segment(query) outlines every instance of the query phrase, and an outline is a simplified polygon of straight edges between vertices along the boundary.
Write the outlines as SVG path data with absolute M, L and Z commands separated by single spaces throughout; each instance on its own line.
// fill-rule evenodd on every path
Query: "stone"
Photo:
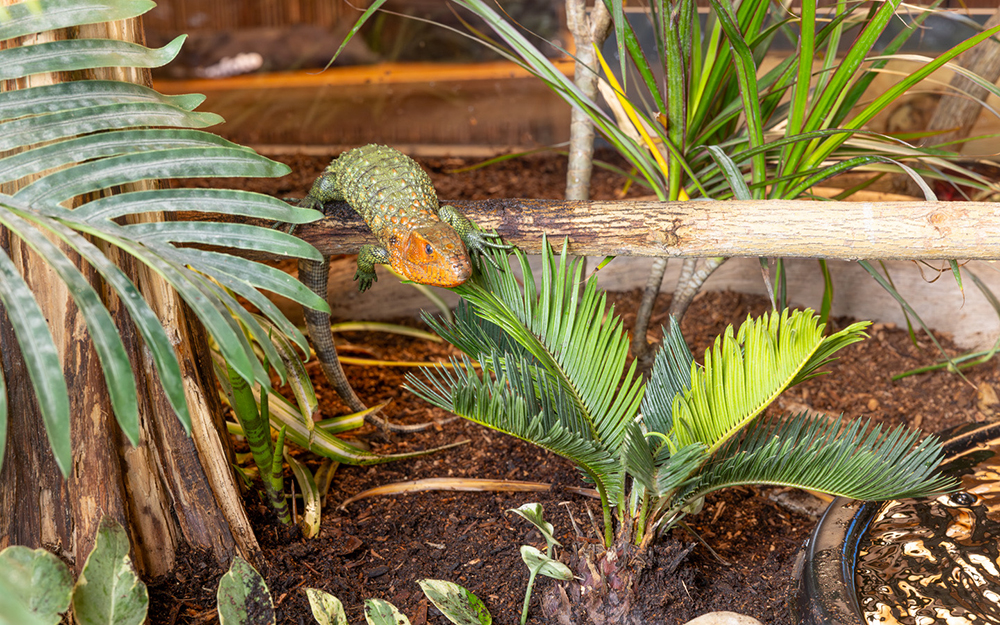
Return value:
M 718 611 L 704 614 L 689 621 L 684 625 L 762 625 L 760 621 L 749 616 L 727 611 Z

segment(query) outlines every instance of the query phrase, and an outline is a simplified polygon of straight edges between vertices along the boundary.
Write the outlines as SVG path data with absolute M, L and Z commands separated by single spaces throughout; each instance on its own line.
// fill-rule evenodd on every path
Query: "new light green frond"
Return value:
M 682 446 L 699 440 L 713 452 L 753 419 L 786 388 L 815 374 L 817 368 L 828 361 L 833 351 L 861 339 L 867 322 L 857 323 L 830 337 L 825 337 L 817 316 L 810 310 L 766 314 L 756 320 L 748 319 L 734 336 L 731 325 L 706 353 L 703 368 L 691 363 L 691 388 L 675 396 L 673 404 L 674 435 Z
M 934 436 L 928 437 L 918 443 L 919 432 L 901 426 L 884 433 L 880 424 L 870 429 L 867 419 L 844 423 L 841 419 L 829 420 L 823 417 L 803 414 L 797 416 L 769 418 L 751 426 L 742 440 L 734 440 L 723 448 L 702 474 L 695 496 L 730 486 L 750 484 L 765 484 L 803 488 L 861 500 L 881 500 L 925 496 L 946 491 L 957 486 L 954 478 L 943 476 L 935 471 L 944 453 Z

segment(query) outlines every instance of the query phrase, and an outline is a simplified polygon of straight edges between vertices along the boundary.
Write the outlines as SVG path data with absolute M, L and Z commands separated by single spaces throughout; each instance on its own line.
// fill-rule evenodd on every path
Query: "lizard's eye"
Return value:
M 425 252 L 428 256 L 432 256 L 434 252 L 432 245 L 428 242 L 425 246 Z

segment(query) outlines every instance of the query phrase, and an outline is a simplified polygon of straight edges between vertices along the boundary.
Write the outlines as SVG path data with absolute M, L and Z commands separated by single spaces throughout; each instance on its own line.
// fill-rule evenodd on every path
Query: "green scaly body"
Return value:
M 418 283 L 446 287 L 458 286 L 472 275 L 473 268 L 469 252 L 482 253 L 487 247 L 508 248 L 494 241 L 496 235 L 483 232 L 451 206 L 440 207 L 430 178 L 416 162 L 394 149 L 385 146 L 369 145 L 343 153 L 329 164 L 299 205 L 323 211 L 327 202 L 346 201 L 368 224 L 380 245 L 365 245 L 360 249 L 356 276 L 361 291 L 367 290 L 376 279 L 374 264 L 387 264 L 408 279 Z M 305 315 L 309 334 L 328 379 L 352 410 L 359 411 L 366 409 L 346 380 L 333 341 L 328 314 L 306 308 Z M 299 262 L 299 279 L 316 294 L 326 298 L 329 258 L 320 262 L 304 260 Z

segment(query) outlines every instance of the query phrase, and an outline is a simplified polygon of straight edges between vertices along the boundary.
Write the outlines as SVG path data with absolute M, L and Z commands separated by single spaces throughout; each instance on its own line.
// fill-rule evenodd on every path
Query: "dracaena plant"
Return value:
M 421 378 L 409 375 L 407 387 L 425 400 L 473 421 L 538 445 L 573 461 L 599 494 L 604 514 L 604 542 L 610 547 L 617 537 L 644 544 L 691 512 L 706 494 L 725 487 L 750 484 L 793 486 L 858 499 L 885 499 L 923 495 L 949 488 L 953 483 L 935 472 L 942 451 L 933 436 L 918 442 L 918 432 L 901 428 L 886 431 L 862 421 L 844 422 L 806 414 L 764 416 L 764 409 L 785 389 L 817 375 L 838 350 L 864 338 L 865 321 L 828 335 L 812 310 L 768 313 L 720 336 L 697 364 L 672 320 L 647 384 L 636 372 L 636 364 L 627 365 L 628 336 L 593 276 L 582 285 L 580 260 L 569 261 L 564 250 L 558 261 L 550 249 L 543 256 L 540 280 L 535 279 L 523 253 L 515 253 L 524 285 L 499 255 L 502 270 L 485 265 L 479 278 L 454 289 L 463 298 L 453 322 L 428 318 L 439 334 L 466 354 L 453 368 L 434 371 Z
M 322 215 L 258 193 L 221 189 L 157 188 L 155 184 L 115 195 L 108 192 L 128 184 L 159 179 L 216 176 L 281 176 L 289 168 L 200 129 L 222 122 L 219 116 L 194 110 L 205 98 L 199 95 L 166 96 L 142 85 L 113 80 L 78 80 L 0 93 L 0 151 L 0 181 L 8 190 L 20 180 L 19 190 L 0 194 L 0 223 L 9 235 L 37 254 L 68 287 L 84 320 L 102 366 L 115 416 L 124 434 L 135 445 L 139 439 L 139 404 L 132 367 L 119 331 L 100 294 L 65 251 L 70 249 L 114 291 L 150 351 L 166 397 L 186 429 L 191 429 L 181 370 L 166 331 L 131 279 L 105 253 L 114 248 L 147 267 L 174 288 L 200 320 L 237 377 L 268 386 L 268 376 L 243 332 L 267 336 L 259 323 L 230 292 L 248 300 L 307 353 L 305 338 L 259 290 L 264 288 L 320 310 L 327 304 L 305 287 L 274 268 L 229 254 L 189 244 L 271 252 L 296 257 L 321 258 L 316 250 L 293 236 L 265 227 L 210 221 L 155 221 L 150 215 L 194 211 L 298 223 L 313 221 Z M 59 468 L 68 476 L 72 462 L 69 397 L 57 348 L 35 296 L 6 251 L 0 250 L 0 300 L 10 321 L 37 397 L 48 439 Z M 155 67 L 169 62 L 180 50 L 182 36 L 159 50 L 106 39 L 72 39 L 0 49 L 0 79 L 10 81 L 41 73 L 77 72 L 106 67 Z M 148 0 L 37 0 L 0 9 L 0 41 L 91 23 L 137 17 L 156 5 Z M 0 375 L 0 463 L 7 434 L 7 392 Z M 271 362 L 283 377 L 285 369 L 279 359 Z
M 600 98 L 590 98 L 544 54 L 556 44 L 525 33 L 491 0 L 451 0 L 452 4 L 481 19 L 493 32 L 470 25 L 467 34 L 540 79 L 563 100 L 586 113 L 595 128 L 632 167 L 632 179 L 650 189 L 660 200 L 711 199 L 829 199 L 812 195 L 812 188 L 832 176 L 859 168 L 875 175 L 901 171 L 912 177 L 930 200 L 935 196 L 923 178 L 961 181 L 962 186 L 995 191 L 995 183 L 957 163 L 953 145 L 923 147 L 911 144 L 922 135 L 890 136 L 865 128 L 875 117 L 891 109 L 914 87 L 939 90 L 954 88 L 928 80 L 933 72 L 951 64 L 959 55 L 1000 32 L 1000 27 L 978 33 L 934 58 L 899 52 L 920 31 L 941 0 L 922 7 L 893 0 L 874 2 L 805 0 L 794 7 L 770 0 L 712 1 L 701 16 L 696 0 L 646 0 L 638 13 L 624 10 L 625 0 L 602 0 L 612 17 L 618 60 L 608 62 L 599 50 L 593 72 L 599 76 Z M 669 313 L 679 316 L 724 258 L 685 261 Z M 921 65 L 883 93 L 871 94 L 872 81 L 893 59 Z M 644 353 L 646 325 L 657 289 L 648 289 L 635 326 L 634 351 Z M 766 72 L 762 63 L 780 33 L 797 44 Z M 820 315 L 825 319 L 833 292 L 829 271 L 820 260 L 825 295 Z M 648 20 L 655 46 L 643 49 L 634 24 Z M 880 50 L 876 46 L 893 20 L 904 25 Z M 1000 95 L 998 87 L 966 70 L 958 70 L 991 93 Z M 660 285 L 666 265 L 665 258 L 657 260 L 651 282 Z M 375 0 L 358 20 L 357 28 L 386 2 Z M 784 301 L 783 273 L 780 259 L 775 289 Z M 836 196 L 843 200 L 865 184 Z M 906 312 L 927 329 L 911 307 Z M 851 34 L 855 38 L 845 50 L 843 44 Z M 879 280 L 898 299 L 890 283 Z M 959 265 L 952 261 L 952 270 L 958 275 Z

